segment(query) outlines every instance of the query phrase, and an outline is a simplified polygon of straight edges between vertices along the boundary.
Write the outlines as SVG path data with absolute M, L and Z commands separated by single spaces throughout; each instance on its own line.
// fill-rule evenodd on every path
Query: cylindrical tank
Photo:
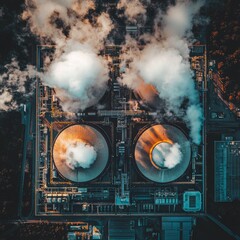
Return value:
M 178 128 L 174 126 L 166 124 L 162 125 L 158 124 L 152 126 L 147 129 L 141 134 L 137 140 L 135 147 L 134 155 L 136 164 L 143 176 L 152 181 L 160 183 L 165 183 L 173 181 L 177 179 L 182 176 L 188 167 L 190 161 L 191 155 L 191 148 L 190 143 L 185 134 Z
M 107 165 L 109 158 L 109 148 L 107 142 L 105 138 L 96 128 L 89 125 L 83 124 L 78 124 L 69 126 L 60 132 L 56 138 L 54 143 L 53 150 L 53 160 L 56 167 L 61 176 L 71 181 L 76 182 L 85 182 L 90 181 L 98 177 L 104 170 Z

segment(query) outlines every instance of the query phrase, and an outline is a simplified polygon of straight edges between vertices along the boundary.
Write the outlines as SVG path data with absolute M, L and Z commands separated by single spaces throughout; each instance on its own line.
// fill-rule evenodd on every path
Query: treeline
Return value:
M 220 7 L 219 7 L 217 3 L 212 6 L 209 13 L 210 17 L 208 47 L 209 45 L 209 55 L 210 59 L 216 60 L 217 67 L 220 77 L 225 89 L 224 97 L 229 101 L 239 106 L 240 106 L 240 50 L 239 46 L 240 38 L 240 0 L 224 0 Z
M 65 224 L 52 224 L 43 223 L 39 224 L 25 224 L 21 225 L 20 230 L 20 238 L 18 239 L 31 240 L 43 239 L 46 240 L 63 240 L 67 239 L 67 229 Z
M 19 184 L 19 173 L 21 168 L 23 141 L 23 125 L 21 125 L 21 117 L 20 113 L 14 112 L 10 112 L 6 113 L 2 112 L 0 115 L 0 218 L 4 218 L 15 217 L 17 213 L 18 196 Z

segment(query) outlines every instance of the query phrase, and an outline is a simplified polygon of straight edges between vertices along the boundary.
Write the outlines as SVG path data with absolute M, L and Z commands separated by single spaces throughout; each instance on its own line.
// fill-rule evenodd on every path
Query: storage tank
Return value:
M 96 128 L 89 125 L 83 124 L 77 124 L 69 126 L 60 132 L 56 138 L 53 147 L 53 160 L 56 167 L 61 176 L 71 181 L 76 182 L 85 182 L 90 181 L 96 178 L 103 172 L 107 165 L 109 158 L 109 148 L 106 140 L 104 136 Z
M 174 181 L 183 175 L 187 168 L 190 162 L 191 154 L 191 148 L 190 143 L 183 131 L 176 127 L 171 125 L 165 124 L 158 124 L 150 127 L 145 130 L 139 137 L 136 142 L 134 154 L 135 160 L 137 167 L 143 176 L 152 181 L 160 183 L 165 183 L 169 182 Z

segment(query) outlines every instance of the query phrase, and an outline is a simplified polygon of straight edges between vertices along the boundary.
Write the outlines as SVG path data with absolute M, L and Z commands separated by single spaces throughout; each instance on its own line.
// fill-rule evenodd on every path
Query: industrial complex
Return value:
M 118 56 L 120 50 L 119 46 L 106 46 L 104 53 L 106 57 L 113 57 L 110 76 L 111 76 L 106 92 L 99 97 L 99 102 L 105 107 L 98 108 L 91 106 L 85 110 L 75 113 L 63 111 L 54 89 L 37 82 L 36 99 L 36 128 L 35 183 L 35 216 L 156 216 L 204 214 L 206 209 L 205 202 L 205 129 L 202 130 L 202 143 L 198 146 L 191 141 L 188 127 L 178 117 L 172 120 L 161 118 L 161 112 L 154 106 L 161 101 L 157 96 L 150 104 L 141 96 L 141 92 L 134 91 L 119 83 L 116 79 L 121 75 Z M 192 46 L 192 62 L 193 70 L 203 77 L 195 82 L 203 105 L 205 100 L 205 94 L 204 90 L 206 82 L 204 78 L 205 54 L 205 46 Z M 38 46 L 37 50 L 38 62 L 38 68 L 41 69 L 42 55 L 47 53 L 53 46 Z M 194 68 L 201 57 L 200 67 Z M 147 91 L 157 91 L 150 87 Z M 82 149 L 80 156 L 78 151 Z
M 238 39 L 240 40 L 238 23 L 240 3 L 236 0 L 169 0 L 165 1 L 147 0 L 79 0 L 57 1 L 23 0 L 16 4 L 7 0 L 0 4 L 0 32 L 4 40 L 0 55 L 0 134 L 1 138 L 0 157 L 1 164 L 0 171 L 1 192 L 0 205 L 0 239 L 102 240 L 185 240 L 214 239 L 225 240 L 240 239 L 239 221 L 240 215 L 240 104 Z

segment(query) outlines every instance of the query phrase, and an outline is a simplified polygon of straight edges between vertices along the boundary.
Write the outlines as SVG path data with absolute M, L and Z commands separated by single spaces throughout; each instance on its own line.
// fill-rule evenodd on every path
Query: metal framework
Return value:
M 154 120 L 161 114 L 158 110 L 150 110 L 139 105 L 137 109 L 133 109 L 128 105 L 129 101 L 139 102 L 132 91 L 119 84 L 117 80 L 119 76 L 119 61 L 113 61 L 111 68 L 109 88 L 110 93 L 105 99 L 108 108 L 104 110 L 97 110 L 93 108 L 77 113 L 62 112 L 59 102 L 54 89 L 44 86 L 40 82 L 36 82 L 36 123 L 34 183 L 35 187 L 35 216 L 143 216 L 194 215 L 205 214 L 205 194 L 205 122 L 202 134 L 204 143 L 198 146 L 191 144 L 191 154 L 190 163 L 182 175 L 177 179 L 167 183 L 160 183 L 149 181 L 140 174 L 136 165 L 134 153 L 136 142 L 142 132 L 154 124 Z M 53 163 L 52 147 L 56 137 L 64 128 L 72 124 L 87 124 L 95 125 L 105 135 L 109 145 L 110 157 L 108 166 L 98 178 L 89 182 L 72 182 L 61 176 Z M 196 84 L 202 98 L 203 107 L 205 107 L 206 82 L 206 48 L 198 57 L 203 58 L 201 70 L 203 75 L 202 85 Z M 106 46 L 104 53 L 118 59 L 120 46 Z M 41 58 L 43 51 L 47 51 L 54 46 L 37 46 L 37 66 L 41 71 Z M 191 192 L 196 194 L 200 207 L 186 209 L 185 201 L 193 201 Z M 180 120 L 168 123 L 169 124 L 188 131 L 185 125 Z M 184 194 L 192 198 L 184 200 Z

